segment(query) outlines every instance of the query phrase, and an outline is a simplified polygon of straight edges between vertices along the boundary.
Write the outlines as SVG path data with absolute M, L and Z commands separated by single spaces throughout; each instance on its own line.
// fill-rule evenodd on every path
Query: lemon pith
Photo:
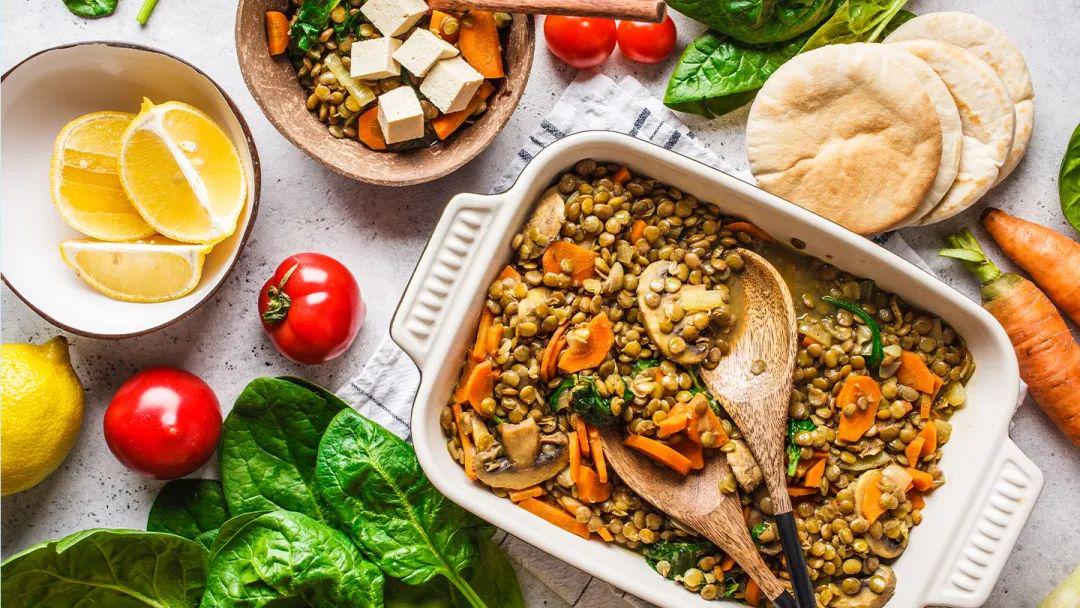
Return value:
M 80 278 L 95 289 L 112 298 L 124 301 L 146 303 L 173 300 L 188 294 L 198 286 L 206 254 L 210 251 L 210 246 L 173 242 L 162 239 L 131 243 L 111 243 L 86 240 L 71 240 L 60 243 L 61 256 Z

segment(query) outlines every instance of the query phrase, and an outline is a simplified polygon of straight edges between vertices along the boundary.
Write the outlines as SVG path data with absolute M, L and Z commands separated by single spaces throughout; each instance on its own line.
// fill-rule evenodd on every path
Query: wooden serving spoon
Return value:
M 740 429 L 762 472 L 773 507 L 774 515 L 798 602 L 804 608 L 813 608 L 816 603 L 795 524 L 790 497 L 787 491 L 784 455 L 789 400 L 792 389 L 792 376 L 797 350 L 797 333 L 794 306 L 785 282 L 777 270 L 759 254 L 743 249 L 738 249 L 745 265 L 740 274 L 744 303 L 740 321 L 731 340 L 731 350 L 712 371 L 702 368 L 701 377 L 705 385 Z
M 684 477 L 633 452 L 624 445 L 620 431 L 611 426 L 599 428 L 606 460 L 622 480 L 640 497 L 698 532 L 718 546 L 746 571 L 777 608 L 798 608 L 794 600 L 764 562 L 748 532 L 737 496 L 720 490 L 720 479 L 731 474 L 727 459 L 716 457 L 707 459 L 704 468 Z
M 432 9 L 448 12 L 458 13 L 468 10 L 497 11 L 512 13 L 552 15 L 569 15 L 585 17 L 599 17 L 659 23 L 664 20 L 666 12 L 666 3 L 662 0 L 429 0 L 428 4 Z

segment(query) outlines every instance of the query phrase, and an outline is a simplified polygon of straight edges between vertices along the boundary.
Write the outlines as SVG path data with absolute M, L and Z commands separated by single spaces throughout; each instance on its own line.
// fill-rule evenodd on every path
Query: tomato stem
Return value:
M 291 304 L 291 299 L 289 295 L 284 292 L 284 288 L 291 276 L 298 267 L 300 263 L 296 263 L 286 272 L 278 285 L 269 287 L 267 294 L 268 298 L 268 303 L 266 311 L 261 315 L 264 322 L 273 324 L 282 322 L 286 317 Z

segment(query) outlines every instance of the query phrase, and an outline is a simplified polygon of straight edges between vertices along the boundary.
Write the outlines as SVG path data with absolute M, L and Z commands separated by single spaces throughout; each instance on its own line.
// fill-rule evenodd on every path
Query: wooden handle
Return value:
M 765 563 L 745 527 L 740 527 L 736 530 L 724 522 L 742 521 L 742 514 L 737 500 L 724 500 L 713 512 L 685 518 L 688 524 L 723 550 L 757 583 L 767 598 L 775 600 L 786 592 L 782 582 L 774 575 Z
M 445 12 L 459 13 L 469 10 L 498 11 L 512 13 L 555 15 L 567 15 L 587 17 L 599 17 L 658 23 L 664 19 L 666 12 L 666 3 L 662 0 L 429 0 L 428 4 L 433 9 Z

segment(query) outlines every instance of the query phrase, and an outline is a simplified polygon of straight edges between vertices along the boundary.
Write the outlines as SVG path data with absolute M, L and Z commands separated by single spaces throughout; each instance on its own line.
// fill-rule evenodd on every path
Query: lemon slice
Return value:
M 239 155 L 226 133 L 205 114 L 193 107 L 177 101 L 156 105 L 144 98 L 142 109 L 123 133 L 120 160 L 120 178 L 124 189 L 141 216 L 160 233 L 173 239 L 191 243 L 213 244 L 226 238 L 236 230 L 237 222 L 246 202 L 247 186 Z
M 139 242 L 117 243 L 86 240 L 66 240 L 60 244 L 61 256 L 80 278 L 97 290 L 114 299 L 133 302 L 160 302 L 180 298 L 195 289 L 199 282 L 205 258 L 211 247 L 156 239 Z
M 83 115 L 66 124 L 55 140 L 50 173 L 52 199 L 61 216 L 69 225 L 88 236 L 111 241 L 134 240 L 154 235 L 155 229 L 144 221 L 125 194 L 118 175 L 122 134 L 135 116 L 128 113 L 106 111 Z

